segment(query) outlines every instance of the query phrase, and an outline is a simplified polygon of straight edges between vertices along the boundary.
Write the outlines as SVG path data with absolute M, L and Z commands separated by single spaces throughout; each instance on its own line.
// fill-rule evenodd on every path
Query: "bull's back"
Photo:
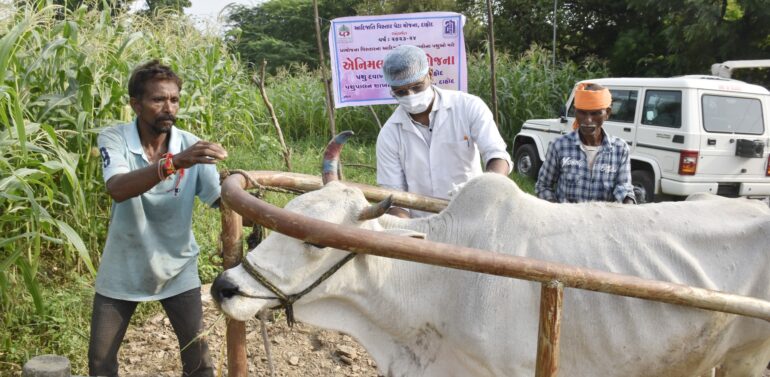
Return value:
M 721 199 L 628 206 L 599 203 L 571 205 L 547 203 L 527 195 L 513 197 L 508 201 L 497 198 L 493 204 L 485 205 L 476 201 L 476 206 L 465 211 L 467 218 L 461 220 L 460 211 L 448 216 L 456 233 L 445 236 L 445 241 L 483 249 L 650 279 L 677 283 L 770 300 L 770 275 L 764 271 L 769 264 L 767 247 L 770 243 L 770 212 L 767 207 L 745 200 Z M 770 325 L 760 320 L 606 294 L 570 289 L 565 289 L 562 328 L 562 374 L 572 376 L 679 376 L 696 375 L 716 364 L 730 350 L 770 338 Z M 488 308 L 476 311 L 476 318 L 488 326 L 480 330 L 488 343 L 496 345 L 501 354 L 519 354 L 506 365 L 504 359 L 497 360 L 507 372 L 534 365 L 539 303 L 539 284 L 496 277 L 483 277 L 470 281 L 479 283 L 476 305 Z

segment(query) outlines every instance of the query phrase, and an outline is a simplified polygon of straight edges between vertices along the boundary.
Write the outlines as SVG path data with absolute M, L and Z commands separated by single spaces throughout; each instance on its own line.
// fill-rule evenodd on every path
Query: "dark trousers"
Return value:
M 89 349 L 89 376 L 118 376 L 118 351 L 138 302 L 119 300 L 106 297 L 96 293 L 94 298 Z M 160 301 L 176 334 L 181 351 L 181 357 L 183 369 L 183 376 L 209 377 L 214 375 L 207 344 L 203 338 L 189 344 L 202 331 L 202 310 L 200 290 L 196 288 Z

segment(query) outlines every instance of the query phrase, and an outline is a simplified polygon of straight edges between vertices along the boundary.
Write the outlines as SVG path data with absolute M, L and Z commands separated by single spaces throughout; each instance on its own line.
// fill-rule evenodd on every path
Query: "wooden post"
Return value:
M 331 84 L 327 78 L 324 53 L 321 35 L 317 0 L 313 0 L 315 27 L 316 37 L 319 56 L 319 68 L 322 74 L 322 79 L 325 87 L 327 111 L 329 116 L 330 124 L 331 138 L 337 135 L 333 102 L 333 95 L 331 89 Z
M 222 200 L 221 205 L 222 232 L 221 237 L 224 269 L 228 269 L 236 266 L 241 262 L 242 254 L 242 216 L 231 209 Z M 233 377 L 248 377 L 248 372 L 246 345 L 246 335 L 245 322 L 228 319 L 226 332 L 228 367 L 228 376 Z
M 268 97 L 265 86 L 265 74 L 267 61 L 263 60 L 259 79 L 258 80 L 255 73 L 252 80 L 258 85 L 259 91 L 267 108 L 278 137 L 280 143 L 282 147 L 282 152 L 286 166 L 288 171 L 292 171 L 291 162 L 291 151 L 287 146 L 285 142 L 282 130 L 279 123 L 273 106 Z
M 560 330 L 563 295 L 563 284 L 555 280 L 541 284 L 540 316 L 538 340 L 536 372 L 535 377 L 556 377 L 558 373 L 559 363 Z
M 488 16 L 488 41 L 490 64 L 491 84 L 492 106 L 494 117 L 495 122 L 499 129 L 498 104 L 496 90 L 495 56 L 494 32 L 493 23 L 493 12 L 491 0 L 487 0 Z

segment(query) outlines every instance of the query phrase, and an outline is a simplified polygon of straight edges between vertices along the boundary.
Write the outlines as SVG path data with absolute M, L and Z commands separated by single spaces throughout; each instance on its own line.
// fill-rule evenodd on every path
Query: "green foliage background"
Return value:
M 709 73 L 711 64 L 728 60 L 753 59 L 767 59 L 770 54 L 770 7 L 767 0 L 562 0 L 557 2 L 556 17 L 557 37 L 556 56 L 559 61 L 582 61 L 595 58 L 607 62 L 610 75 L 646 77 Z M 230 41 L 245 61 L 258 64 L 265 58 L 275 66 L 299 62 L 315 66 L 318 55 L 314 33 L 297 31 L 313 31 L 312 0 L 268 0 L 254 7 L 234 7 L 229 14 L 236 32 Z M 319 0 L 319 15 L 323 21 L 345 16 L 391 14 L 427 11 L 452 11 L 462 13 L 468 18 L 464 30 L 468 51 L 479 53 L 487 51 L 487 0 Z M 552 49 L 554 0 L 497 0 L 492 2 L 496 49 L 518 57 L 535 44 Z M 758 77 L 766 86 L 770 85 L 770 70 L 766 70 Z M 327 38 L 328 22 L 322 22 L 322 37 Z

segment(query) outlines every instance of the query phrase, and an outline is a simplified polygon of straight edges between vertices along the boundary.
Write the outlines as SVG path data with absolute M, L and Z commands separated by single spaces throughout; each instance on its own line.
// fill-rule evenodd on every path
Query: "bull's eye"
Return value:
M 319 250 L 327 248 L 326 247 L 326 246 L 318 244 L 316 244 L 312 243 L 308 242 L 303 243 L 308 246 L 310 246 L 316 249 L 320 249 Z

